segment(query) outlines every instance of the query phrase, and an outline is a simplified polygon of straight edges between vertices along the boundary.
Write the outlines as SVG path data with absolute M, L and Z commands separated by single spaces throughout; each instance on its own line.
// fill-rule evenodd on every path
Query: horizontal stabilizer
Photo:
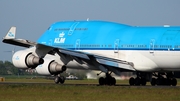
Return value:
M 5 39 L 14 39 L 15 37 L 16 31 L 16 27 L 11 27 L 10 29 L 4 38 Z
M 35 46 L 36 44 L 37 43 L 33 42 L 23 39 L 16 39 L 15 37 L 16 31 L 16 27 L 11 27 L 7 34 L 6 35 L 3 39 L 2 42 L 14 45 L 23 47 L 27 47 L 28 48 L 32 46 Z

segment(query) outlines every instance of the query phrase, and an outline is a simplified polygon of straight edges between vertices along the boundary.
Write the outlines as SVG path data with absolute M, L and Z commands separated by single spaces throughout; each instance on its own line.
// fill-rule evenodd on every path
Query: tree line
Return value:
M 27 74 L 25 75 L 30 74 L 24 70 L 16 68 L 12 63 L 13 62 L 5 61 L 0 61 L 0 75 L 23 75 Z
M 12 64 L 14 63 L 7 61 L 1 61 L 0 59 L 0 75 L 35 75 L 33 74 L 38 75 L 37 72 L 34 71 L 29 69 L 30 70 L 26 69 L 19 69 Z M 73 75 L 78 76 L 79 79 L 83 79 L 86 78 L 86 74 L 84 72 L 80 72 L 76 70 L 73 72 L 71 72 L 67 73 L 65 71 L 62 75 L 66 77 L 70 75 Z M 31 72 L 32 71 L 34 72 Z

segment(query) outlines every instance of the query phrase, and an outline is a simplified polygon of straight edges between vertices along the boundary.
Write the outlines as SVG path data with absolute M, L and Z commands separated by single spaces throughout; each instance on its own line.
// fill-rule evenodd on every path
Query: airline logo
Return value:
M 62 32 L 58 35 L 60 36 L 54 39 L 54 43 L 64 43 L 65 42 L 65 38 L 64 37 L 65 34 L 66 33 Z
M 42 68 L 42 64 L 40 65 L 37 66 L 41 68 Z
M 64 37 L 65 33 L 63 32 L 62 31 L 59 35 L 59 37 Z
M 14 34 L 11 32 L 9 32 L 8 35 L 10 37 L 14 37 Z
M 19 60 L 19 56 L 17 56 L 16 55 L 15 60 Z

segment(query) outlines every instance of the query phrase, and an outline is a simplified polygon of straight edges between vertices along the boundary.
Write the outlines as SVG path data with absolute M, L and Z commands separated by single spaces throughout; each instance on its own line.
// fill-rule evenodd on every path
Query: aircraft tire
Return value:
M 154 78 L 152 78 L 151 83 L 152 86 L 155 86 L 156 84 L 156 79 Z
M 171 86 L 171 79 L 167 78 L 169 79 L 166 79 L 166 84 L 167 86 Z
M 116 80 L 113 76 L 110 81 L 111 81 L 111 85 L 116 85 Z
M 176 86 L 177 85 L 177 81 L 174 77 L 171 81 L 172 86 Z
M 157 86 L 162 85 L 162 79 L 158 78 L 157 77 L 156 84 L 159 85 Z
M 142 86 L 146 86 L 146 79 L 144 78 L 141 79 L 141 84 Z
M 100 77 L 99 80 L 99 85 L 104 85 L 105 83 L 105 79 L 102 77 Z
M 61 79 L 58 81 L 62 84 L 64 84 L 65 80 L 65 77 L 64 76 L 60 76 L 62 77 L 58 77 Z
M 54 81 L 57 85 L 60 81 L 60 77 L 56 76 L 58 77 L 55 77 Z
M 135 80 L 135 85 L 138 86 L 141 84 L 141 80 L 138 76 Z
M 132 76 L 129 80 L 129 83 L 131 86 L 135 84 L 135 80 Z

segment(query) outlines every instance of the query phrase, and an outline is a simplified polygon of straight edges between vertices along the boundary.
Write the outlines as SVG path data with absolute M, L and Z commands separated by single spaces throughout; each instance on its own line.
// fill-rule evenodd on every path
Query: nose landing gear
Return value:
M 59 83 L 63 84 L 65 81 L 65 77 L 63 76 L 56 76 L 54 80 L 54 81 L 57 85 Z

